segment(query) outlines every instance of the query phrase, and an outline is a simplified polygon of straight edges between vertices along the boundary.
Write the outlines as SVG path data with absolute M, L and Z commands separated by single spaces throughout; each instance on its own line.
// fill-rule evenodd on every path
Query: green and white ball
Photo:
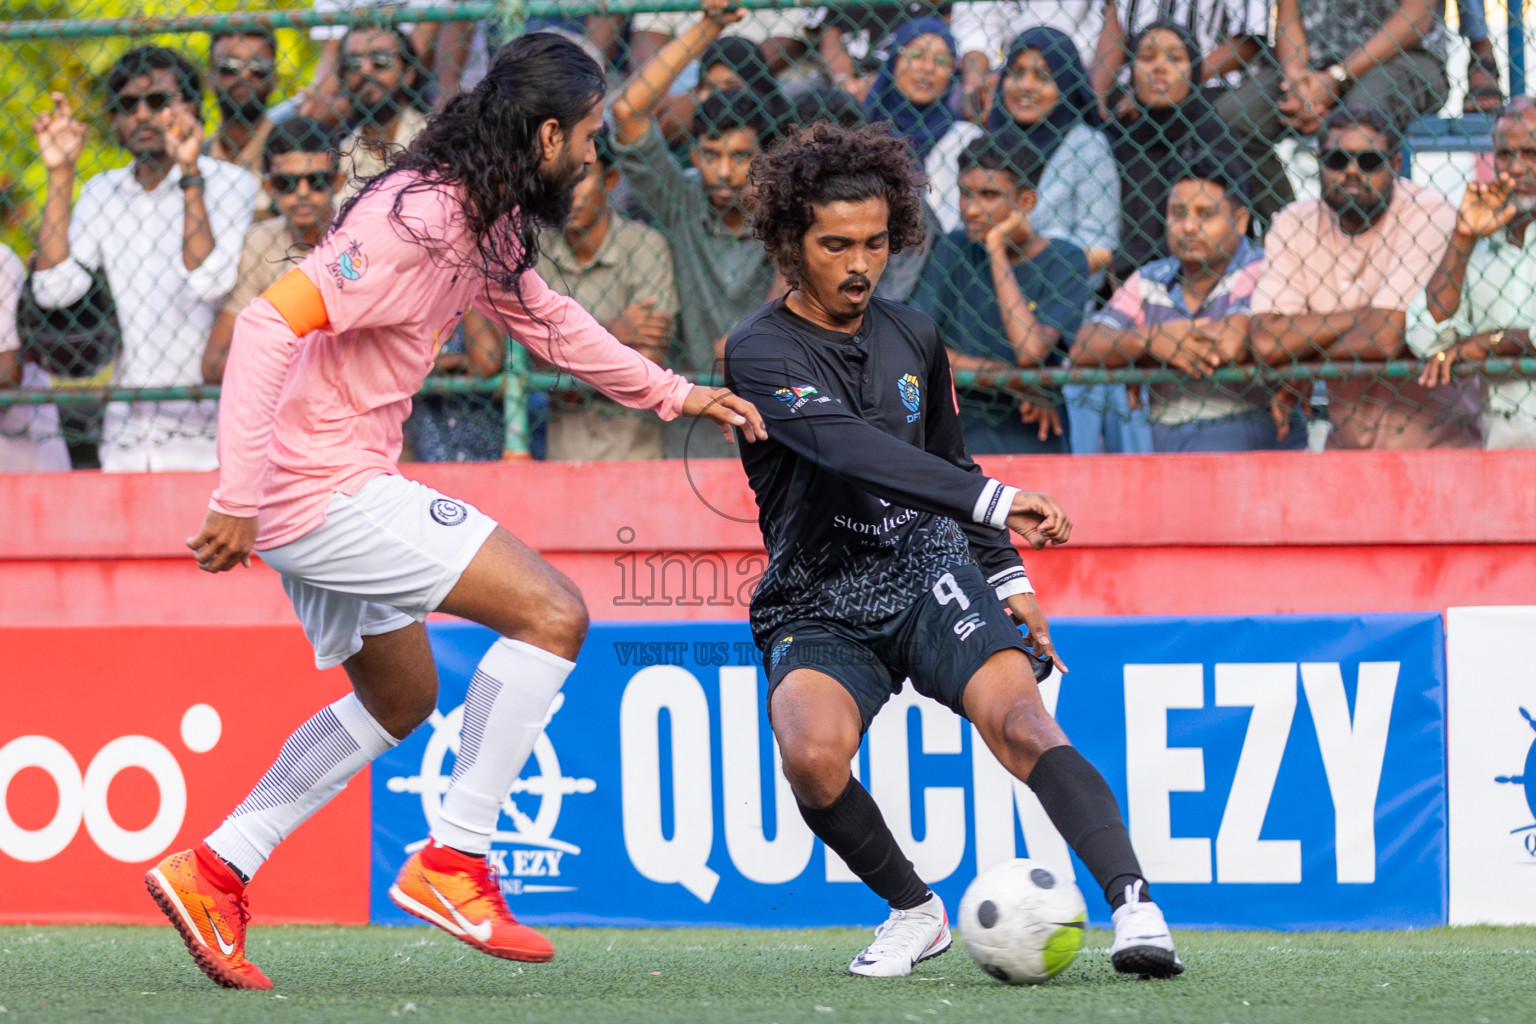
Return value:
M 1040 984 L 1061 973 L 1075 958 L 1082 945 L 1086 920 L 1086 905 L 1078 886 L 1033 860 L 1016 859 L 993 866 L 977 876 L 966 891 L 960 904 L 958 923 L 963 943 L 971 956 L 986 973 L 1008 984 Z

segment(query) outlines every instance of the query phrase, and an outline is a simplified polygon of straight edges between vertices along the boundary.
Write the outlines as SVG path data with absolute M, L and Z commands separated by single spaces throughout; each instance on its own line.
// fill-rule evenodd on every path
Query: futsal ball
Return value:
M 1016 859 L 992 867 L 978 875 L 965 892 L 959 907 L 959 929 L 967 952 L 988 975 L 1009 984 L 1040 984 L 1056 976 L 1073 961 L 1083 942 L 1087 908 L 1078 886 L 1033 860 Z

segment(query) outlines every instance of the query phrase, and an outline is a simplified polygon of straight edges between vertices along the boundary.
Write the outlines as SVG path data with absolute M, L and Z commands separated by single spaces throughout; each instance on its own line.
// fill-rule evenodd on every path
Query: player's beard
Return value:
M 557 230 L 563 229 L 572 214 L 576 190 L 586 173 L 586 164 L 579 159 L 558 164 L 548 172 L 539 172 L 520 202 L 520 212 L 541 227 Z

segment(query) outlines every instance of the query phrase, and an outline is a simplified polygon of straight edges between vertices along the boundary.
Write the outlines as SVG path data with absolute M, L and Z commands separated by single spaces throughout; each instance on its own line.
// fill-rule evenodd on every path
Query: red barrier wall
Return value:
M 1071 545 L 1026 557 L 1048 613 L 1059 615 L 1440 609 L 1454 604 L 1536 604 L 1536 452 L 1416 452 L 983 459 L 987 469 L 1004 480 L 1054 493 L 1076 522 Z M 752 501 L 739 465 L 723 460 L 690 463 L 430 465 L 408 466 L 409 474 L 489 512 L 577 581 L 596 619 L 744 618 L 744 599 L 763 557 Z M 200 522 L 212 475 L 110 476 L 81 472 L 66 476 L 0 476 L 0 624 L 292 624 L 291 610 L 274 576 L 263 567 L 211 577 L 197 571 L 183 544 Z M 683 583 L 685 555 L 711 554 L 696 565 L 693 593 Z
M 240 799 L 295 725 L 346 688 L 340 669 L 319 674 L 274 573 L 261 565 L 213 577 L 197 570 L 183 543 L 198 528 L 212 475 L 77 475 L 0 476 L 0 748 L 25 735 L 57 741 L 84 777 L 103 746 L 123 736 L 143 736 L 169 751 L 185 780 L 188 801 L 176 845 L 195 843 Z M 1076 522 L 1071 545 L 1025 558 L 1049 615 L 1329 612 L 1441 609 L 1454 605 L 1536 604 L 1536 452 L 1436 452 L 985 459 L 986 470 L 1008 482 L 1053 492 Z M 409 466 L 409 474 L 487 511 L 577 580 L 596 619 L 740 618 L 763 560 L 751 497 L 737 463 L 697 462 Z M 367 920 L 367 788 L 362 778 L 282 848 L 251 889 L 262 922 Z M 62 852 L 33 864 L 0 853 L 0 921 L 157 920 L 139 880 L 148 864 L 111 859 L 83 822 Z M 27 767 L 9 777 L 0 764 L 1 826 L 37 831 L 58 811 L 58 789 L 43 768 Z M 149 772 L 126 767 L 95 797 L 121 831 L 145 830 L 159 805 Z M 181 735 L 182 718 L 195 703 L 214 707 L 224 727 L 217 745 L 200 753 Z

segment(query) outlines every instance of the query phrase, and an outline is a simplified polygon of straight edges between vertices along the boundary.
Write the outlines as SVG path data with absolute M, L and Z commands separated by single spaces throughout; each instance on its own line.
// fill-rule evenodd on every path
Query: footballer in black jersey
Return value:
M 725 355 L 726 384 L 761 410 L 769 438 L 740 450 L 756 498 L 770 563 L 752 599 L 751 623 L 769 675 L 769 713 L 788 779 L 809 827 L 891 906 L 891 916 L 848 969 L 869 977 L 901 975 L 951 945 L 946 912 L 895 842 L 872 798 L 848 768 L 873 715 L 905 681 L 969 719 L 1000 762 L 1033 789 L 1057 828 L 1094 875 L 1115 911 L 1114 966 L 1124 972 L 1168 977 L 1183 971 L 1162 913 L 1151 900 L 1113 794 L 1101 776 L 1071 745 L 1041 701 L 1036 677 L 1061 664 L 1008 529 L 1016 530 L 1036 549 L 1070 538 L 1070 521 L 1052 499 L 987 478 L 965 452 L 945 348 L 933 321 L 917 311 L 872 296 L 890 254 L 922 242 L 920 196 L 926 185 L 905 143 L 880 125 L 849 130 L 825 122 L 792 135 L 752 163 L 753 231 L 790 288 L 786 295 L 743 321 L 729 337 Z

